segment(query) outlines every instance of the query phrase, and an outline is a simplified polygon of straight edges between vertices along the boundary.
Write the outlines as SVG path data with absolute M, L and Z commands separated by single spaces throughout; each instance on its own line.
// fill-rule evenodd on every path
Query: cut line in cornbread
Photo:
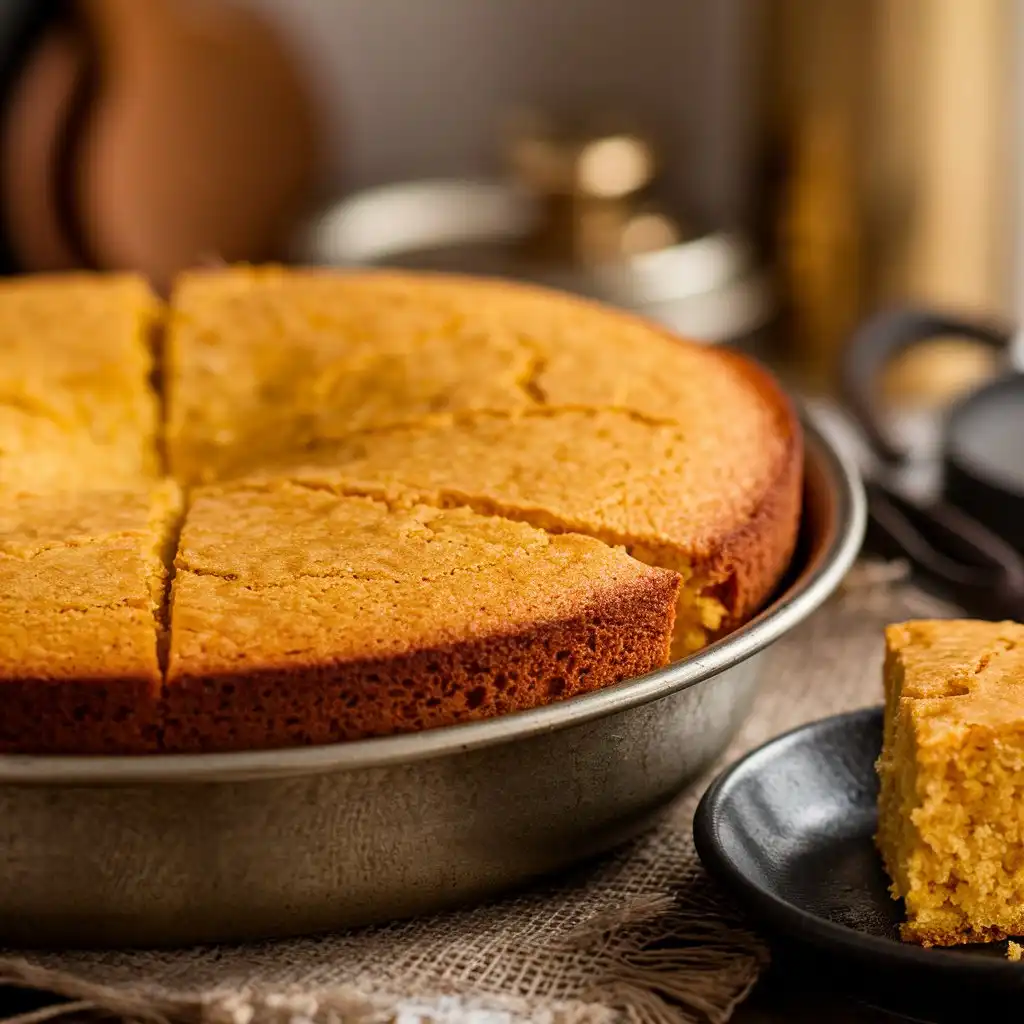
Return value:
M 930 946 L 993 941 L 1024 933 L 1024 625 L 941 619 L 891 625 L 886 631 L 884 748 L 878 763 L 880 781 L 878 845 L 892 881 L 892 894 L 905 902 L 906 920 L 901 933 L 905 940 Z
M 163 725 L 166 750 L 225 750 L 338 741 L 430 728 L 522 710 L 642 675 L 667 662 L 678 576 L 643 565 L 619 550 L 578 534 L 554 536 L 521 523 L 476 514 L 465 508 L 401 507 L 280 482 L 265 488 L 238 487 L 199 489 L 185 519 L 172 591 L 171 636 Z
M 240 268 L 184 274 L 176 283 L 167 333 L 168 447 L 172 473 L 190 483 L 241 476 L 307 448 L 360 432 L 476 411 L 514 412 L 542 407 L 627 410 L 653 421 L 688 426 L 705 419 L 709 435 L 738 416 L 753 427 L 758 416 L 791 429 L 792 414 L 771 380 L 746 361 L 712 347 L 686 342 L 638 318 L 576 297 L 511 283 L 444 275 Z
M 688 654 L 745 619 L 765 600 L 791 556 L 799 507 L 799 467 L 793 464 L 791 442 L 775 437 L 753 412 L 717 429 L 715 447 L 727 446 L 734 457 L 718 459 L 701 444 L 700 429 L 652 422 L 637 413 L 619 410 L 536 409 L 517 414 L 477 413 L 357 435 L 307 455 L 305 465 L 267 471 L 266 479 L 283 472 L 308 484 L 342 493 L 410 500 L 439 507 L 464 505 L 481 514 L 507 517 L 553 532 L 578 532 L 627 549 L 639 561 L 677 571 L 683 579 L 677 611 L 674 656 Z
M 162 683 L 161 659 L 165 638 L 164 614 L 169 555 L 175 541 L 181 498 L 176 484 L 167 482 L 127 490 L 7 495 L 0 507 L 0 752 L 43 753 L 140 753 L 158 750 L 158 706 Z
M 132 275 L 80 274 L 9 278 L 0 283 L 0 492 L 22 489 L 35 491 L 128 486 L 160 474 L 158 443 L 159 399 L 149 380 L 154 369 L 150 335 L 161 308 L 143 280 Z
M 769 598 L 793 552 L 800 509 L 803 444 L 792 410 L 771 379 L 747 361 L 717 349 L 684 342 L 643 321 L 576 298 L 512 284 L 435 275 L 293 271 L 274 269 L 195 272 L 178 281 L 167 343 L 170 387 L 168 449 L 172 470 L 186 481 L 253 475 L 319 478 L 342 493 L 389 494 L 397 490 L 426 505 L 461 505 L 559 532 L 574 531 L 626 547 L 636 558 L 683 575 L 673 656 L 689 654 L 749 618 Z

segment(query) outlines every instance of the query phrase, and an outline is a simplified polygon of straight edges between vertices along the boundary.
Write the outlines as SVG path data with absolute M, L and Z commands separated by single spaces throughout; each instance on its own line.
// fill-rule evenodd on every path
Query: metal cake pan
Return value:
M 789 580 L 769 607 L 749 624 L 698 654 L 636 680 L 529 712 L 412 735 L 285 751 L 122 758 L 0 756 L 0 943 L 22 946 L 164 945 L 309 933 L 413 915 L 482 899 L 612 848 L 649 827 L 663 809 L 719 755 L 747 714 L 759 681 L 765 650 L 815 610 L 835 590 L 858 553 L 864 527 L 864 502 L 856 470 L 808 423 L 803 537 Z

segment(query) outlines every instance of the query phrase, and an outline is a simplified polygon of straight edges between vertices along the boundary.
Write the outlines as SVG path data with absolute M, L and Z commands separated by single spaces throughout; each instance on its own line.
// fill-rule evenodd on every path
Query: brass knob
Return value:
M 681 235 L 677 223 L 651 200 L 647 191 L 655 180 L 658 161 L 653 145 L 643 134 L 627 126 L 608 124 L 572 128 L 560 125 L 536 112 L 520 115 L 512 124 L 507 159 L 516 181 L 538 198 L 544 215 L 539 230 L 529 246 L 532 254 L 546 259 L 588 264 L 608 262 L 675 244 Z

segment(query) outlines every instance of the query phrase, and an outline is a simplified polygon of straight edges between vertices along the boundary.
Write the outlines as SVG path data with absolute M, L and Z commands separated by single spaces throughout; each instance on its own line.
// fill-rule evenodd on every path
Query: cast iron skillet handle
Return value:
M 885 426 L 877 390 L 878 380 L 885 367 L 893 358 L 918 343 L 942 336 L 958 335 L 971 338 L 999 350 L 1007 349 L 1013 336 L 1010 328 L 990 320 L 969 320 L 933 311 L 908 308 L 883 312 L 868 319 L 854 332 L 844 350 L 840 366 L 840 386 L 847 406 L 862 428 L 877 455 L 887 463 L 901 463 L 911 454 L 893 440 Z
M 867 481 L 865 485 L 871 514 L 869 527 L 876 545 L 886 554 L 907 559 L 914 567 L 947 586 L 957 600 L 975 613 L 1024 620 L 1024 557 L 1007 542 L 956 508 L 941 502 L 925 507 L 919 506 L 877 482 Z

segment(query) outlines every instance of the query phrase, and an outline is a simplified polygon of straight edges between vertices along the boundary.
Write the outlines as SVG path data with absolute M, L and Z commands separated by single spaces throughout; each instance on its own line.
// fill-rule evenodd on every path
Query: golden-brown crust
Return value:
M 771 595 L 790 562 L 795 548 L 802 508 L 804 452 L 802 428 L 792 403 L 769 372 L 751 358 L 726 348 L 700 346 L 703 353 L 731 368 L 772 410 L 778 437 L 783 440 L 783 449 L 753 512 L 736 526 L 735 510 L 723 509 L 722 527 L 692 559 L 695 571 L 721 583 L 712 590 L 722 599 L 729 614 L 720 633 L 727 633 L 755 613 Z M 677 344 L 690 345 L 694 343 L 637 314 L 607 306 L 595 300 L 521 282 L 431 272 L 429 276 L 474 287 L 491 287 L 522 295 L 546 294 L 568 308 L 575 306 L 646 331 Z M 402 278 L 406 276 L 390 271 L 369 271 L 384 277 Z
M 713 578 L 725 572 L 725 581 L 714 589 L 727 610 L 728 616 L 722 632 L 728 632 L 757 612 L 777 586 L 792 558 L 797 540 L 802 509 L 804 453 L 802 428 L 792 404 L 773 378 L 757 364 L 723 349 L 721 354 L 775 410 L 779 434 L 784 439 L 784 446 L 768 484 L 752 515 L 740 525 L 722 534 L 711 557 L 697 566 Z
M 0 511 L 0 751 L 38 754 L 101 753 L 142 753 L 157 750 L 155 714 L 163 682 L 158 653 L 165 574 L 163 548 L 172 537 L 181 499 L 176 486 L 166 483 L 123 490 L 50 495 L 7 495 Z
M 420 730 L 488 718 L 566 699 L 653 671 L 667 662 L 679 578 L 669 572 L 650 572 L 581 609 L 577 616 L 506 634 L 497 634 L 391 657 L 299 666 L 292 664 L 241 673 L 182 674 L 161 694 L 154 678 L 51 679 L 25 678 L 0 682 L 0 754 L 65 755 L 125 755 L 265 749 L 336 742 Z
M 640 564 L 623 551 L 582 535 L 553 535 L 521 523 L 460 508 L 406 507 L 277 481 L 266 486 L 212 487 L 198 492 L 181 536 L 173 593 L 165 709 L 167 749 L 216 749 L 326 742 L 426 728 L 533 707 L 666 664 L 680 578 L 677 573 Z
M 319 744 L 435 728 L 524 710 L 592 691 L 651 671 L 667 662 L 678 577 L 666 572 L 647 575 L 580 610 L 576 616 L 536 627 L 381 659 L 357 659 L 339 664 L 289 665 L 241 674 L 182 675 L 168 688 L 161 712 L 163 749 L 169 752 L 221 751 Z
M 147 677 L 106 677 L 93 679 L 22 678 L 0 682 L 0 754 L 59 755 L 123 755 L 156 753 L 159 749 L 157 718 L 159 682 Z
M 157 433 L 160 406 L 150 384 L 152 357 L 149 334 L 162 309 L 142 278 L 129 274 L 82 273 L 15 277 L 0 282 L 0 351 L 4 352 L 0 383 L 0 494 L 17 489 L 46 491 L 131 486 L 158 473 Z
M 694 558 L 694 570 L 715 579 L 725 575 L 725 583 L 714 590 L 723 600 L 729 614 L 722 632 L 728 632 L 756 612 L 778 584 L 793 555 L 802 511 L 804 452 L 802 428 L 793 404 L 770 373 L 754 360 L 727 348 L 709 347 L 704 349 L 711 358 L 719 360 L 746 383 L 771 408 L 778 436 L 784 444 L 767 484 L 752 513 L 736 526 L 733 510 L 723 510 L 722 528 Z M 647 329 L 679 344 L 694 344 L 691 340 L 680 337 L 637 315 L 622 311 L 605 309 L 608 314 Z M 569 301 L 593 308 L 606 308 L 591 300 L 569 296 Z M 513 282 L 511 287 L 524 287 Z
M 1018 917 L 1020 927 L 1010 932 L 997 927 L 976 927 L 969 925 L 950 931 L 931 929 L 905 922 L 900 925 L 900 937 L 902 941 L 928 947 L 949 947 L 967 944 L 984 944 L 998 942 L 1008 938 L 1011 934 L 1020 935 L 1024 930 L 1024 913 Z

